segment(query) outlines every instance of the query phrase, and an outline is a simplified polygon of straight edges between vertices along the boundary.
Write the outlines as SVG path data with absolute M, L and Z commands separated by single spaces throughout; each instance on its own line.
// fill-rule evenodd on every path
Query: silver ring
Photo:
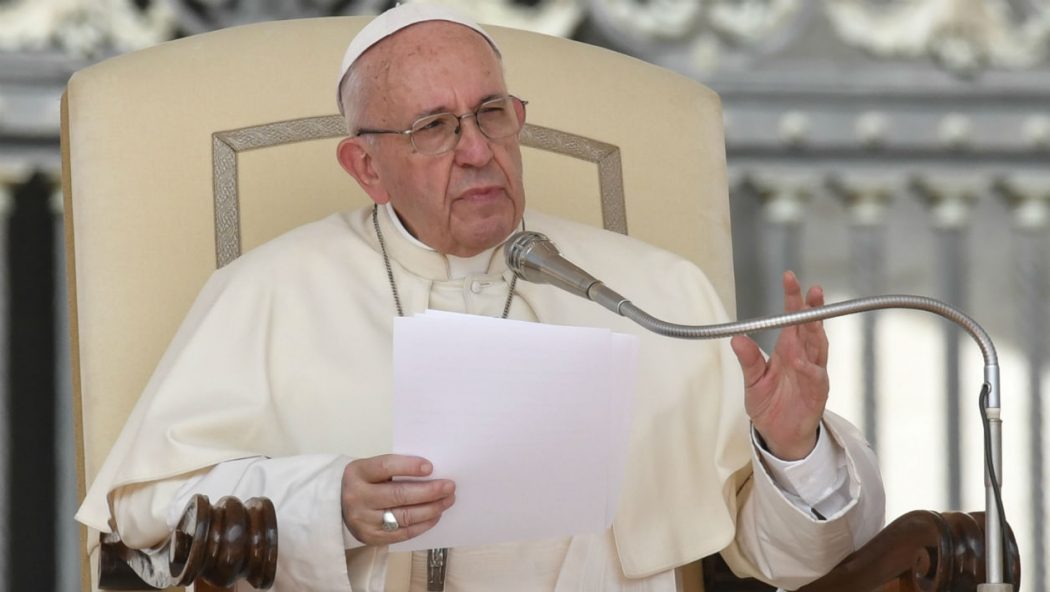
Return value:
M 383 511 L 382 520 L 382 528 L 384 531 L 391 532 L 396 531 L 400 526 L 393 512 L 389 510 Z

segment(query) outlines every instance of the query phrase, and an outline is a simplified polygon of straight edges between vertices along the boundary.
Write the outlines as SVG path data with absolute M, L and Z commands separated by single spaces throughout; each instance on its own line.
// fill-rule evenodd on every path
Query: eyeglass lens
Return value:
M 515 97 L 507 97 L 482 103 L 474 113 L 468 114 L 463 117 L 473 116 L 481 132 L 490 139 L 500 139 L 511 135 L 519 131 L 524 120 L 524 103 Z M 446 113 L 422 118 L 414 123 L 411 130 L 411 140 L 417 151 L 428 154 L 438 154 L 450 150 L 457 144 L 460 134 L 461 118 L 451 113 Z

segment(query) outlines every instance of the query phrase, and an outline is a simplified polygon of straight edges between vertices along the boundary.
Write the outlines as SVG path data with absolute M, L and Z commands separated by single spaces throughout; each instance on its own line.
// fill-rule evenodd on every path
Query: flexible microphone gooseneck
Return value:
M 942 316 L 965 329 L 980 347 L 985 362 L 984 383 L 981 394 L 982 419 L 985 423 L 986 547 L 986 571 L 988 583 L 978 585 L 978 592 L 1012 592 L 1014 586 L 1004 582 L 1004 563 L 1003 559 L 1005 520 L 1001 497 L 1002 444 L 999 369 L 995 347 L 986 331 L 966 314 L 936 299 L 910 295 L 886 295 L 849 300 L 795 312 L 742 321 L 702 326 L 681 325 L 660 320 L 648 314 L 589 274 L 561 256 L 556 246 L 542 233 L 521 230 L 506 242 L 505 257 L 507 265 L 519 278 L 530 282 L 551 284 L 581 297 L 591 300 L 657 334 L 684 339 L 712 339 L 752 333 L 862 312 L 892 308 L 922 310 Z

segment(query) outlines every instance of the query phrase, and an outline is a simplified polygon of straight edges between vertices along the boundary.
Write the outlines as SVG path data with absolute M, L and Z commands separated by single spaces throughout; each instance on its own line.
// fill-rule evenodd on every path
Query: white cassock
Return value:
M 368 208 L 332 216 L 300 228 L 255 249 L 215 273 L 203 289 L 154 374 L 78 512 L 78 521 L 105 533 L 116 527 L 127 543 L 147 546 L 164 537 L 190 494 L 269 496 L 277 506 L 280 544 L 276 590 L 425 590 L 422 555 L 394 554 L 355 542 L 342 524 L 339 497 L 343 467 L 351 460 L 390 452 L 393 296 Z M 604 534 L 451 550 L 446 590 L 612 590 L 666 592 L 676 590 L 675 568 L 720 551 L 736 572 L 792 589 L 819 576 L 879 531 L 884 515 L 884 493 L 873 453 L 851 424 L 827 412 L 817 449 L 807 460 L 786 464 L 757 449 L 749 435 L 740 369 L 726 341 L 681 341 L 654 335 L 591 303 L 551 287 L 518 282 L 509 318 L 567 325 L 604 327 L 640 336 L 639 381 L 624 487 L 612 528 Z M 528 211 L 525 225 L 548 235 L 571 259 L 659 318 L 690 324 L 726 322 L 726 313 L 703 273 L 685 260 L 630 238 Z M 388 208 L 380 208 L 379 218 L 405 314 L 431 309 L 500 316 L 512 276 L 505 266 L 501 247 L 481 262 L 447 258 L 411 240 Z

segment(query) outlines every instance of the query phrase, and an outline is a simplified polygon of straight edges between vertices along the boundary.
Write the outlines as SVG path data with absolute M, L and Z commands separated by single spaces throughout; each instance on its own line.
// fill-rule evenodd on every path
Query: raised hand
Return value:
M 773 352 L 767 361 L 754 340 L 743 336 L 733 337 L 731 344 L 741 366 L 746 387 L 745 408 L 755 428 L 772 454 L 784 460 L 798 460 L 808 455 L 816 445 L 817 431 L 828 398 L 829 384 L 827 371 L 828 341 L 821 321 L 787 327 L 780 332 Z M 785 311 L 792 312 L 824 305 L 823 289 L 818 285 L 812 286 L 803 300 L 800 282 L 790 270 L 783 275 Z
M 415 537 L 434 526 L 443 512 L 454 503 L 454 483 L 449 480 L 392 481 L 396 477 L 427 477 L 432 471 L 432 466 L 427 460 L 419 457 L 389 454 L 352 461 L 347 465 L 343 473 L 341 498 L 343 521 L 356 539 L 367 545 L 388 545 Z M 383 516 L 385 511 L 392 511 L 398 526 L 392 530 L 384 529 Z

